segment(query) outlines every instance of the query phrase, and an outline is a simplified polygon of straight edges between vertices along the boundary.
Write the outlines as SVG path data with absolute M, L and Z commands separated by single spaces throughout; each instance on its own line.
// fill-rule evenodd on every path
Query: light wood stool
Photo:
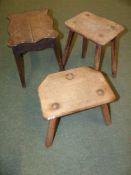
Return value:
M 15 14 L 8 16 L 9 21 L 8 28 L 9 38 L 8 42 L 8 46 L 12 48 L 16 63 L 18 70 L 19 76 L 21 81 L 22 87 L 26 87 L 25 79 L 24 62 L 23 55 L 28 52 L 31 51 L 38 51 L 47 48 L 53 48 L 59 67 L 60 70 L 63 70 L 62 55 L 62 53 L 60 43 L 58 39 L 58 32 L 54 30 L 53 25 L 53 19 L 52 17 L 48 15 L 48 9 L 40 9 L 42 10 L 37 10 L 26 12 Z
M 83 38 L 82 53 L 82 57 L 84 58 L 86 54 L 88 43 L 89 40 L 94 42 L 96 44 L 95 63 L 95 68 L 96 70 L 100 70 L 101 60 L 101 55 L 102 47 L 111 42 L 112 60 L 112 74 L 115 78 L 117 71 L 117 59 L 116 55 L 117 51 L 116 45 L 117 47 L 117 37 L 124 29 L 124 27 L 114 22 L 102 17 L 96 15 L 87 11 L 85 12 L 83 12 L 76 16 L 64 22 L 68 29 L 69 27 L 69 32 L 67 41 L 64 53 L 63 59 L 64 65 L 66 65 L 71 49 L 72 42 L 74 37 L 75 32 L 76 33 L 80 34 Z
M 95 107 L 100 106 L 102 110 L 104 120 L 107 125 L 111 124 L 111 117 L 110 117 L 108 105 L 116 99 L 116 97 L 114 93 L 109 84 L 102 73 L 91 68 L 85 67 L 78 67 L 80 68 L 76 68 L 61 72 L 50 74 L 46 77 L 44 81 L 39 85 L 38 91 L 43 117 L 49 121 L 47 136 L 46 141 L 46 145 L 47 147 L 51 145 L 53 141 L 58 123 L 60 117 L 77 112 Z

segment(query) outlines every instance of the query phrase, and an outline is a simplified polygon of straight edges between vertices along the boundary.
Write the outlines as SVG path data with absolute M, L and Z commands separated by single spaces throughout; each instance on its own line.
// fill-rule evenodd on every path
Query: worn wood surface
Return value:
M 8 16 L 9 21 L 8 28 L 9 38 L 8 42 L 8 46 L 12 47 L 22 43 L 34 43 L 40 41 L 41 39 L 48 38 L 56 38 L 58 34 L 58 32 L 53 29 L 53 21 L 52 17 L 48 15 L 48 9 L 40 9 L 42 10 L 38 10 L 21 13 L 15 14 Z
M 59 117 L 83 110 L 109 103 L 115 100 L 115 95 L 111 88 L 104 77 L 102 73 L 87 67 L 80 67 L 78 68 L 72 69 L 65 71 L 48 75 L 45 80 L 41 83 L 38 89 L 38 92 L 40 100 L 41 105 L 41 109 L 43 113 L 43 117 L 49 120 L 50 119 L 57 117 Z
M 114 38 L 120 33 L 124 30 L 124 27 L 114 22 L 103 17 L 97 16 L 94 14 L 87 11 L 85 12 L 83 12 L 76 16 L 66 21 L 65 20 L 65 25 L 70 29 L 82 35 L 88 39 L 89 39 L 98 44 L 103 45 L 107 44 L 109 42 Z

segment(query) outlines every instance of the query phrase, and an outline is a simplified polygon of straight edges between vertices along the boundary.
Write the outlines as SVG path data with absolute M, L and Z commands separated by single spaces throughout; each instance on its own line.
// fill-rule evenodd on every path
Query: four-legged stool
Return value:
M 116 99 L 116 97 L 114 93 L 109 84 L 102 73 L 91 68 L 85 67 L 78 67 L 80 68 L 76 68 L 61 72 L 50 74 L 46 77 L 44 81 L 39 85 L 38 91 L 41 107 L 42 112 L 45 119 L 49 120 L 47 135 L 46 141 L 46 145 L 47 147 L 51 145 L 53 141 L 58 123 L 60 117 L 67 115 L 84 110 L 99 106 L 101 107 L 103 113 L 103 117 L 105 122 L 107 125 L 111 124 L 111 117 L 110 117 L 108 105 Z
M 59 65 L 60 70 L 63 70 L 62 55 L 60 44 L 58 38 L 58 32 L 53 29 L 53 20 L 48 14 L 48 9 L 40 9 L 42 10 L 38 10 L 11 15 L 8 17 L 9 21 L 8 29 L 9 37 L 8 46 L 12 48 L 17 66 L 20 78 L 22 84 L 22 88 L 26 86 L 25 80 L 24 65 L 23 54 L 30 51 L 35 51 L 47 48 L 53 48 Z
M 66 65 L 71 49 L 71 46 L 74 35 L 76 33 L 80 34 L 83 38 L 82 53 L 82 57 L 84 58 L 86 53 L 88 42 L 89 40 L 94 42 L 96 44 L 95 63 L 95 69 L 100 71 L 101 55 L 102 46 L 104 46 L 108 43 L 111 42 L 112 58 L 112 75 L 115 76 L 116 76 L 117 70 L 117 64 L 116 51 L 117 53 L 116 44 L 117 37 L 124 29 L 124 27 L 114 22 L 99 16 L 97 16 L 89 12 L 83 12 L 78 15 L 66 21 L 65 20 L 65 25 L 69 28 L 69 32 L 67 41 L 64 53 L 63 60 L 64 63 L 62 64 Z

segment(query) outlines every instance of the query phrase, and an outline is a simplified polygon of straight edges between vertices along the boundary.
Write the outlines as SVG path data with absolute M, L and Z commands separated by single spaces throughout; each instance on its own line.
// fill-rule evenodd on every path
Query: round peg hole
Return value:
M 104 37 L 104 35 L 100 33 L 99 36 L 99 37 L 103 38 L 101 37 Z
M 74 78 L 74 74 L 70 73 L 69 73 L 65 75 L 66 79 L 71 80 Z
M 90 14 L 88 13 L 86 13 L 85 16 L 90 16 Z
M 111 27 L 111 29 L 115 30 L 116 27 L 113 25 L 109 26 Z
M 51 106 L 52 109 L 54 110 L 59 109 L 60 106 L 59 103 L 53 103 Z
M 99 89 L 96 91 L 97 95 L 102 96 L 104 95 L 104 90 L 103 89 Z

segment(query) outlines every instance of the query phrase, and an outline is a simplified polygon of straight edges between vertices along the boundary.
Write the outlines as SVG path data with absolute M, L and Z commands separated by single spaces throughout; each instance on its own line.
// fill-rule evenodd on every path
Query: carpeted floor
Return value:
M 0 175 L 88 175 L 131 175 L 131 87 L 131 12 L 131 1 L 129 0 L 83 0 L 58 0 L 54 1 L 50 0 L 47 1 L 43 0 L 0 0 L 0 88 Z M 102 70 L 106 72 L 121 97 L 117 102 L 111 104 L 112 125 L 108 127 L 104 125 L 101 112 L 99 108 L 93 109 L 62 118 L 54 142 L 53 146 L 48 149 L 44 146 L 44 140 L 46 135 L 47 125 L 47 121 L 43 120 L 40 108 L 37 92 L 37 88 L 42 80 L 50 73 L 58 71 L 58 68 L 53 51 L 50 49 L 38 52 L 32 52 L 25 55 L 26 78 L 27 88 L 22 88 L 19 79 L 17 70 L 11 49 L 7 47 L 8 34 L 7 31 L 7 22 L 6 18 L 9 14 L 22 11 L 42 8 L 43 7 L 48 7 L 53 15 L 58 25 L 58 29 L 62 34 L 61 43 L 64 50 L 67 37 L 68 31 L 64 24 L 65 20 L 83 11 L 87 10 L 96 14 L 113 20 L 125 26 L 126 30 L 120 38 L 119 51 L 119 61 L 117 78 L 113 79 L 111 76 L 110 61 L 110 46 L 106 48 Z M 78 36 L 67 65 L 67 69 L 84 65 L 93 65 L 94 51 L 95 47 L 93 43 L 89 44 L 88 56 L 83 60 L 81 57 L 81 37 Z

